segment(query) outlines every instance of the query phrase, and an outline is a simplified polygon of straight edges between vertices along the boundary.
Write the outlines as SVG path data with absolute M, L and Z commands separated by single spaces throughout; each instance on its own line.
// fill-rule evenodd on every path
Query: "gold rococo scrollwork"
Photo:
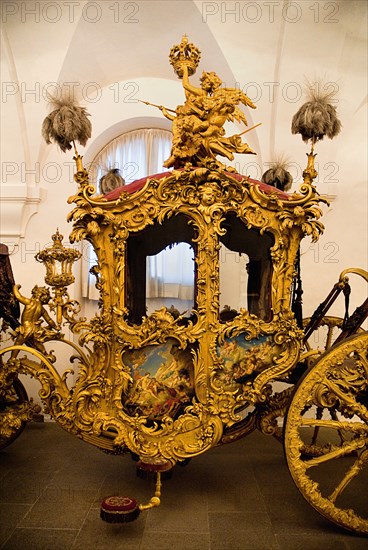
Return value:
M 182 83 L 186 101 L 174 110 L 155 104 L 172 123 L 173 139 L 171 153 L 163 166 L 174 169 L 104 195 L 97 195 L 80 156 L 75 150 L 77 192 L 67 200 L 75 205 L 67 219 L 74 224 L 69 238 L 72 244 L 86 240 L 95 250 L 96 262 L 91 269 L 99 295 L 98 310 L 92 319 L 79 318 L 80 306 L 66 290 L 74 280 L 71 267 L 81 252 L 63 247 L 61 235 L 56 231 L 53 247 L 36 255 L 49 268 L 46 283 L 52 287 L 53 295 L 44 287 L 34 287 L 31 299 L 21 295 L 17 285 L 13 293 L 25 307 L 12 346 L 0 351 L 0 443 L 12 438 L 33 415 L 36 406 L 27 401 L 16 400 L 14 385 L 20 373 L 35 377 L 42 386 L 38 394 L 53 418 L 67 431 L 104 450 L 116 454 L 131 452 L 147 463 L 175 463 L 200 454 L 217 445 L 238 439 L 256 428 L 281 439 L 279 420 L 288 406 L 285 447 L 291 473 L 305 497 L 318 511 L 345 527 L 368 533 L 367 522 L 350 510 L 339 510 L 334 502 L 350 480 L 366 467 L 368 411 L 366 397 L 368 376 L 366 335 L 346 341 L 322 355 L 313 351 L 303 352 L 303 334 L 291 309 L 291 288 L 299 276 L 299 246 L 305 236 L 316 242 L 323 232 L 321 203 L 329 204 L 312 183 L 316 176 L 313 148 L 298 192 L 290 195 L 240 174 L 215 158 L 219 155 L 233 161 L 235 154 L 254 154 L 241 137 L 256 127 L 226 137 L 225 122 L 248 123 L 239 105 L 256 108 L 242 91 L 224 87 L 216 73 L 203 73 L 199 88 L 191 83 L 201 52 L 185 38 L 170 51 L 170 61 Z M 196 297 L 191 311 L 182 314 L 163 306 L 146 315 L 144 266 L 148 255 L 182 240 L 193 246 Z M 258 292 L 248 291 L 248 309 L 220 311 L 220 252 L 223 244 L 233 251 L 249 255 L 249 282 L 251 269 L 261 263 Z M 360 452 L 353 466 L 328 498 L 322 497 L 317 483 L 307 476 L 309 467 Z M 309 427 L 338 429 L 340 443 L 303 443 L 302 436 Z M 72 369 L 58 365 L 51 346 L 53 342 L 70 347 Z M 311 366 L 296 389 L 290 386 L 276 393 L 276 382 L 293 383 L 308 362 Z M 339 284 L 345 287 L 350 272 L 368 279 L 365 271 L 354 267 L 341 273 Z M 66 324 L 76 339 L 70 342 L 62 331 Z M 157 495 L 142 510 L 157 505 Z M 352 434 L 350 439 L 343 438 L 342 431 Z M 316 408 L 315 418 L 308 414 Z M 322 417 L 326 410 L 331 418 Z
M 123 191 L 119 198 L 112 201 L 93 195 L 94 191 L 83 171 L 79 170 L 76 178 L 80 184 L 77 194 L 68 200 L 77 204 L 68 217 L 74 224 L 70 238 L 71 242 L 86 239 L 93 245 L 97 256 L 97 264 L 94 269 L 101 298 L 101 311 L 90 321 L 67 316 L 68 308 L 64 308 L 63 315 L 78 337 L 82 352 L 78 356 L 79 375 L 72 392 L 46 360 L 41 364 L 26 358 L 20 359 L 20 370 L 37 376 L 42 384 L 42 396 L 59 422 L 66 428 L 89 440 L 94 437 L 103 439 L 102 446 L 128 448 L 141 456 L 162 456 L 173 462 L 202 452 L 220 441 L 224 426 L 230 427 L 239 420 L 238 411 L 248 405 L 266 401 L 269 381 L 284 376 L 296 363 L 301 345 L 301 334 L 288 307 L 295 260 L 300 240 L 305 234 L 317 239 L 323 228 L 319 221 L 318 199 L 312 187 L 304 185 L 301 194 L 285 198 L 275 191 L 268 192 L 243 177 L 212 168 L 188 166 L 157 179 L 148 179 L 134 195 Z M 183 324 L 181 318 L 175 319 L 164 307 L 143 319 L 139 325 L 130 323 L 126 300 L 126 244 L 129 237 L 179 214 L 184 215 L 193 228 L 196 247 L 197 287 L 196 305 L 192 320 Z M 247 228 L 271 235 L 274 243 L 270 251 L 273 271 L 271 284 L 272 320 L 263 321 L 243 310 L 230 322 L 221 325 L 219 318 L 219 239 L 227 232 L 223 222 L 229 213 L 235 214 Z M 131 372 L 122 359 L 125 350 L 163 344 L 173 338 L 183 350 L 190 347 L 193 359 L 195 399 L 177 419 L 165 415 L 152 428 L 145 417 L 133 417 L 124 410 L 121 398 L 128 393 L 132 383 Z M 267 336 L 267 343 L 248 351 L 248 363 L 254 365 L 252 376 L 224 385 L 223 364 L 216 349 L 225 339 L 241 335 L 250 340 Z M 109 441 L 104 440 L 103 433 L 109 433 Z
M 171 114 L 164 106 L 157 106 L 173 123 L 173 148 L 165 166 L 174 170 L 145 180 L 131 194 L 128 187 L 122 187 L 120 195 L 112 200 L 96 193 L 79 154 L 75 151 L 77 193 L 67 200 L 75 205 L 67 219 L 74 224 L 70 237 L 71 243 L 87 240 L 95 250 L 97 260 L 92 269 L 100 296 L 99 311 L 90 321 L 77 318 L 78 304 L 69 298 L 66 278 L 48 308 L 57 310 L 58 322 L 53 329 L 60 342 L 71 346 L 76 354 L 71 359 L 79 371 L 74 387 L 69 387 L 66 374 L 61 377 L 53 365 L 53 356 L 24 346 L 27 355 L 19 357 L 17 345 L 10 351 L 11 355 L 0 375 L 4 385 L 9 384 L 15 372 L 27 372 L 41 381 L 41 396 L 57 420 L 67 429 L 90 441 L 101 440 L 103 448 L 126 447 L 143 457 L 163 457 L 173 462 L 202 452 L 221 440 L 224 427 L 229 428 L 239 420 L 239 409 L 267 401 L 270 381 L 283 378 L 296 363 L 300 352 L 302 335 L 290 310 L 290 294 L 300 240 L 307 235 L 316 240 L 322 232 L 320 202 L 324 202 L 313 185 L 314 155 L 309 155 L 304 182 L 299 192 L 290 196 L 240 175 L 217 160 L 216 155 L 232 160 L 234 153 L 254 153 L 240 138 L 247 131 L 227 137 L 223 127 L 226 121 L 248 123 L 239 106 L 256 107 L 242 91 L 222 86 L 221 79 L 214 73 L 204 73 L 198 88 L 189 81 L 199 62 L 199 50 L 184 37 L 181 44 L 171 49 L 170 60 L 183 85 L 186 103 Z M 195 258 L 196 286 L 195 304 L 190 319 L 176 318 L 164 307 L 133 322 L 130 309 L 129 290 L 132 275 L 128 269 L 130 239 L 137 238 L 150 228 L 156 229 L 177 217 L 189 226 Z M 222 239 L 226 238 L 230 216 L 236 217 L 244 228 L 266 236 L 270 244 L 270 309 L 268 318 L 261 319 L 243 310 L 225 324 L 220 321 L 219 253 Z M 124 403 L 133 385 L 132 371 L 125 359 L 126 352 L 167 345 L 171 341 L 192 358 L 194 395 L 177 417 L 164 414 L 157 420 L 125 409 Z M 243 348 L 241 360 L 229 365 L 221 354 L 221 349 L 239 337 L 253 345 Z M 78 344 L 67 341 L 60 331 L 63 320 L 79 338 Z M 58 240 L 58 252 L 64 250 Z M 45 309 L 44 316 L 52 324 Z
M 102 317 L 97 316 L 90 324 L 80 324 L 79 329 L 83 328 L 82 343 L 90 341 L 100 349 L 96 362 L 107 359 L 111 366 L 104 369 L 92 369 L 94 373 L 105 374 L 105 381 L 76 392 L 79 400 L 79 412 L 97 435 L 99 429 L 117 431 L 116 444 L 131 447 L 140 454 L 153 453 L 166 432 L 173 441 L 189 422 L 192 412 L 174 420 L 164 417 L 154 431 L 147 430 L 144 417 L 137 423 L 125 413 L 121 404 L 121 392 L 127 391 L 131 382 L 129 369 L 119 360 L 125 349 L 139 349 L 147 345 L 158 345 L 173 337 L 183 349 L 193 342 L 198 346 L 192 350 L 197 401 L 195 405 L 201 414 L 220 419 L 222 425 L 230 426 L 239 419 L 236 411 L 245 404 L 264 401 L 267 396 L 267 385 L 271 379 L 282 377 L 296 362 L 300 351 L 301 333 L 297 328 L 293 316 L 287 308 L 296 252 L 302 236 L 310 234 L 316 239 L 323 229 L 319 221 L 320 211 L 316 205 L 320 201 L 311 185 L 303 185 L 301 194 L 285 199 L 276 192 L 267 193 L 247 179 L 204 167 L 194 168 L 189 166 L 158 179 L 148 179 L 141 189 L 132 195 L 124 191 L 118 199 L 108 202 L 102 197 L 91 197 L 89 186 L 83 185 L 77 195 L 71 198 L 77 205 L 70 215 L 74 228 L 71 235 L 71 240 L 88 239 L 97 251 L 99 282 L 103 305 Z M 197 248 L 197 301 L 195 320 L 184 326 L 164 308 L 143 319 L 140 325 L 132 325 L 127 321 L 128 312 L 124 304 L 125 282 L 125 246 L 130 234 L 136 233 L 155 223 L 160 224 L 179 213 L 184 214 L 195 229 Z M 218 318 L 219 297 L 218 278 L 218 238 L 226 232 L 222 225 L 225 215 L 233 211 L 248 228 L 256 228 L 261 234 L 267 232 L 273 236 L 274 242 L 271 252 L 273 265 L 272 292 L 273 319 L 266 323 L 242 310 L 232 323 L 220 325 Z M 266 355 L 264 349 L 253 353 L 254 363 L 263 365 L 251 379 L 230 385 L 227 391 L 221 384 L 221 362 L 216 353 L 216 346 L 225 338 L 243 333 L 249 340 L 264 335 L 270 337 Z M 193 445 L 193 454 L 200 452 L 201 444 Z M 106 387 L 113 397 L 109 405 Z M 221 438 L 220 430 L 216 430 L 216 437 Z M 90 373 L 83 378 L 89 380 Z

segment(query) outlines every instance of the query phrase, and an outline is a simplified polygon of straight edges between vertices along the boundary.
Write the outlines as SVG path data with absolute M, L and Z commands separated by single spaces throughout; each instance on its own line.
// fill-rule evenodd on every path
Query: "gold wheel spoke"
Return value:
M 313 467 L 329 461 L 333 459 L 342 457 L 366 446 L 367 442 L 366 438 L 361 437 L 349 442 L 345 442 L 341 447 L 335 448 L 319 457 L 315 457 L 311 459 L 303 461 L 307 468 Z
M 335 489 L 327 499 L 334 503 L 336 500 L 342 493 L 348 485 L 363 469 L 367 465 L 368 461 L 368 452 L 366 449 L 355 461 L 353 465 L 349 469 L 344 477 Z
M 311 444 L 314 445 L 315 445 L 318 437 L 320 427 L 316 425 L 314 428 Z M 323 408 L 319 407 L 317 407 L 316 415 L 316 419 L 319 420 L 321 420 L 323 415 Z
M 340 440 L 340 443 L 343 444 L 346 439 L 345 439 L 343 434 L 343 430 L 339 428 L 338 431 L 339 436 Z M 337 410 L 332 409 L 330 412 L 331 418 L 336 421 L 338 421 L 338 417 L 336 411 Z
M 357 422 L 341 421 L 334 419 L 328 419 L 306 418 L 302 418 L 300 423 L 301 427 L 319 427 L 332 428 L 338 432 L 345 431 L 353 433 L 358 434 L 368 435 L 368 426 L 361 422 Z

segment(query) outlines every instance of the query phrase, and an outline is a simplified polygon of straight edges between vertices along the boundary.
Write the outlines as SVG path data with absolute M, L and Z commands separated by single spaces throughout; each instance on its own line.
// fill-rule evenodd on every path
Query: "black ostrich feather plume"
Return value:
M 101 193 L 105 194 L 115 189 L 124 185 L 125 181 L 120 172 L 119 168 L 115 168 L 108 170 L 108 172 L 101 177 L 99 181 Z
M 91 116 L 87 113 L 86 108 L 80 106 L 74 98 L 64 94 L 60 97 L 49 96 L 50 103 L 54 109 L 43 121 L 42 130 L 42 135 L 48 145 L 53 141 L 59 145 L 60 149 L 64 152 L 71 149 L 73 142 L 79 142 L 82 146 L 86 145 L 87 141 L 91 136 L 92 128 L 90 120 L 86 117 Z
M 261 180 L 262 182 L 275 187 L 280 190 L 286 192 L 290 190 L 293 180 L 291 173 L 286 169 L 287 162 L 281 160 L 279 161 L 275 161 L 271 166 L 262 176 Z
M 337 114 L 336 108 L 330 103 L 335 95 L 335 91 L 331 92 L 322 91 L 320 83 L 312 85 L 308 83 L 307 96 L 307 102 L 303 104 L 293 118 L 291 129 L 293 134 L 301 134 L 303 141 L 307 143 L 310 139 L 313 144 L 319 140 L 321 140 L 326 136 L 331 139 L 338 135 L 342 126 Z

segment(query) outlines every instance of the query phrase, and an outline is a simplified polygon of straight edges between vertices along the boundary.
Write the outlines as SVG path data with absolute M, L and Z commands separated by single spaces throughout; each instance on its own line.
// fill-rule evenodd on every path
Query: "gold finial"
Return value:
M 53 237 L 51 237 L 54 243 L 54 245 L 52 246 L 59 248 L 63 246 L 62 243 L 64 237 L 60 233 L 58 228 L 57 227 L 56 233 L 51 236 Z
M 307 154 L 308 159 L 307 166 L 303 172 L 303 179 L 305 184 L 312 184 L 314 179 L 317 177 L 318 173 L 315 168 L 314 163 L 315 158 L 316 154 L 314 153 L 313 152 L 313 147 L 311 151 L 311 152 Z
M 83 158 L 82 156 L 77 153 L 76 154 L 73 158 L 74 161 L 75 159 L 77 172 L 83 172 L 85 171 L 82 160 Z

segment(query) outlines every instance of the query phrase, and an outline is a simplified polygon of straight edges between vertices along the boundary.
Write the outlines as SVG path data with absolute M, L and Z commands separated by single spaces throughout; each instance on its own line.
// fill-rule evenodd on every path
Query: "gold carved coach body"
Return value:
M 173 147 L 165 165 L 174 169 L 152 179 L 144 179 L 130 191 L 127 187 L 103 196 L 96 196 L 80 157 L 76 152 L 78 192 L 68 200 L 76 205 L 68 217 L 74 223 L 70 241 L 88 240 L 96 252 L 97 262 L 93 269 L 100 295 L 99 312 L 89 321 L 76 318 L 78 304 L 69 298 L 66 287 L 72 282 L 70 268 L 77 255 L 67 253 L 56 233 L 53 247 L 37 255 L 47 266 L 54 294 L 48 305 L 57 313 L 57 324 L 43 334 L 42 347 L 54 338 L 70 346 L 79 374 L 73 387 L 70 382 L 67 369 L 61 376 L 54 365 L 55 357 L 42 353 L 43 347 L 27 348 L 30 358 L 21 354 L 23 340 L 13 347 L 12 358 L 3 364 L 0 374 L 0 386 L 8 387 L 19 373 L 32 374 L 42 383 L 41 396 L 53 416 L 62 427 L 96 446 L 116 452 L 128 449 L 145 460 L 176 461 L 197 455 L 220 443 L 226 431 L 241 422 L 246 407 L 267 401 L 272 380 L 285 378 L 298 360 L 302 344 L 302 336 L 290 307 L 291 291 L 300 241 L 306 234 L 317 240 L 321 231 L 319 198 L 312 183 L 315 176 L 312 152 L 299 193 L 290 196 L 240 175 L 217 160 L 217 154 L 232 161 L 235 153 L 253 153 L 238 133 L 227 138 L 224 128 L 225 121 L 248 124 L 238 104 L 255 107 L 242 91 L 224 87 L 215 73 L 203 73 L 200 89 L 190 83 L 189 77 L 195 72 L 200 56 L 199 50 L 185 38 L 170 51 L 170 61 L 183 86 L 186 101 L 171 114 L 163 106 L 159 107 L 173 122 Z M 194 306 L 189 315 L 174 315 L 164 307 L 146 315 L 145 284 L 146 257 L 180 240 L 188 243 L 193 247 L 195 279 Z M 257 285 L 257 299 L 250 299 L 247 310 L 242 309 L 230 320 L 222 320 L 219 312 L 220 276 L 220 244 L 257 260 L 260 271 L 249 275 Z M 78 344 L 67 340 L 60 331 L 63 320 L 79 338 Z M 67 266 L 66 279 L 58 274 Z
M 55 400 L 55 414 L 59 422 L 95 445 L 115 451 L 126 447 L 142 458 L 166 459 L 172 462 L 200 454 L 221 441 L 224 431 L 241 420 L 240 412 L 248 406 L 267 400 L 270 381 L 282 378 L 296 363 L 300 354 L 302 334 L 290 309 L 290 294 L 300 240 L 307 234 L 317 239 L 324 226 L 318 221 L 321 213 L 313 185 L 303 185 L 299 194 L 288 196 L 270 187 L 254 184 L 249 179 L 217 169 L 189 167 L 142 181 L 141 188 L 130 194 L 122 188 L 119 198 L 93 197 L 94 188 L 88 184 L 88 174 L 82 169 L 75 174 L 80 186 L 77 195 L 68 199 L 77 205 L 70 215 L 74 225 L 70 240 L 89 240 L 97 254 L 97 264 L 94 269 L 101 298 L 101 311 L 89 323 L 82 321 L 74 323 L 73 331 L 82 333 L 79 342 L 90 350 L 80 355 L 80 374 L 72 394 L 64 388 L 63 395 Z M 144 284 L 140 279 L 149 245 L 156 240 L 161 247 L 182 240 L 193 245 L 195 260 L 195 304 L 190 316 L 174 316 L 164 307 L 147 316 L 145 312 Z M 242 309 L 231 321 L 219 322 L 219 244 L 226 241 L 232 232 L 236 235 L 234 250 L 248 240 L 256 247 L 266 246 L 261 298 L 263 309 L 258 316 Z

